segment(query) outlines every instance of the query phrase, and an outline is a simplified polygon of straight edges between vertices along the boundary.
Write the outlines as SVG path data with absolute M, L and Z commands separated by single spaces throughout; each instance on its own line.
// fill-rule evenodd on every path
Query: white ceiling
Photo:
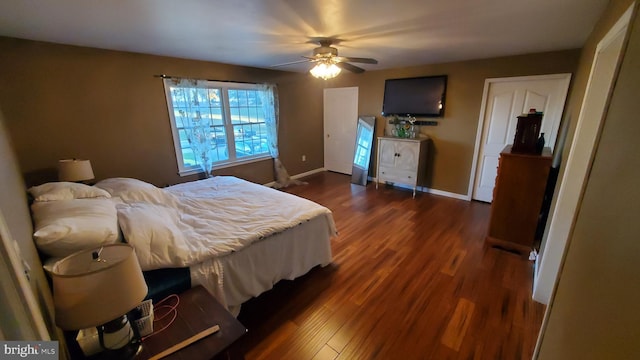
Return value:
M 377 58 L 379 65 L 357 64 L 363 68 L 371 70 L 575 48 L 581 48 L 609 0 L 255 0 L 1 0 L 0 5 L 0 35 L 59 43 L 211 61 L 266 68 L 278 64 L 300 60 L 302 55 L 309 56 L 317 45 L 310 42 L 311 37 L 334 36 L 342 40 L 337 46 L 340 55 L 345 56 Z M 279 67 L 280 70 L 305 71 L 311 66 L 304 64 Z

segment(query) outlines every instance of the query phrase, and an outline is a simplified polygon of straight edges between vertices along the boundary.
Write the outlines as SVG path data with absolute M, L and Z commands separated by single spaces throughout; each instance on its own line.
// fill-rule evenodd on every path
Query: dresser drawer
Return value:
M 417 172 L 414 170 L 407 170 L 394 168 L 392 167 L 380 166 L 378 176 L 380 182 L 396 182 L 405 184 L 410 185 L 416 185 L 417 177 Z

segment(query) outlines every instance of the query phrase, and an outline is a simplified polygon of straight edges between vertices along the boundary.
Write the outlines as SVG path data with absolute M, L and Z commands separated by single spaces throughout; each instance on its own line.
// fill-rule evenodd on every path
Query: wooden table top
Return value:
M 179 295 L 180 301 L 177 307 L 177 315 L 173 323 L 166 329 L 144 340 L 142 344 L 142 350 L 135 359 L 147 359 L 215 325 L 219 326 L 220 330 L 163 358 L 168 360 L 187 359 L 191 360 L 198 359 L 211 359 L 225 350 L 234 342 L 246 333 L 247 329 L 236 319 L 205 289 L 201 286 L 196 286 L 184 292 Z M 154 323 L 154 331 L 156 331 L 167 321 Z

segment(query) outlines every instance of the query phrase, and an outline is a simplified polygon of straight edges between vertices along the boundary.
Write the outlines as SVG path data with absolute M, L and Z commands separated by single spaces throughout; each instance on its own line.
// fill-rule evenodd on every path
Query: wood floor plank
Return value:
M 460 298 L 449 323 L 440 341 L 446 346 L 454 350 L 458 351 L 466 334 L 467 328 L 469 327 L 475 306 L 473 302 L 463 298 Z
M 320 203 L 332 210 L 339 234 L 332 241 L 333 263 L 326 267 L 314 269 L 294 281 L 281 281 L 271 290 L 244 304 L 238 318 L 250 331 L 233 346 L 234 352 L 245 352 L 245 359 L 386 359 L 530 359 L 546 307 L 531 300 L 532 263 L 521 257 L 486 245 L 484 241 L 488 227 L 490 205 L 421 193 L 414 200 L 409 191 L 383 186 L 376 190 L 374 185 L 362 186 L 351 184 L 349 176 L 326 172 L 305 178 L 309 185 L 291 187 L 283 190 Z
M 462 249 L 458 249 L 452 253 L 445 265 L 442 269 L 441 272 L 451 276 L 455 275 L 463 260 L 466 255 L 467 251 Z
M 279 327 L 277 332 L 274 332 L 265 338 L 265 340 L 246 354 L 247 358 L 256 359 L 256 360 L 263 359 L 267 359 L 271 356 L 273 349 L 286 342 L 290 336 L 294 333 L 297 328 L 297 326 L 291 322 L 286 322 L 281 326 Z
M 312 359 L 313 360 L 334 360 L 338 357 L 339 353 L 337 352 L 329 346 L 325 345 Z

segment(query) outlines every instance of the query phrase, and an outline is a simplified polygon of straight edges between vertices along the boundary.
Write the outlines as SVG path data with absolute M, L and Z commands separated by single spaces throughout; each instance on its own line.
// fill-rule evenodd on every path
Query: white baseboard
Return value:
M 461 194 L 444 191 L 436 189 L 432 189 L 425 187 L 417 186 L 417 191 L 458 199 L 467 201 L 471 200 L 469 196 Z M 291 178 L 296 179 L 301 178 L 312 175 L 318 173 L 326 171 L 326 168 L 318 168 L 313 170 L 291 176 Z M 407 185 L 401 184 L 393 184 L 395 186 L 407 189 L 412 190 L 413 188 Z M 273 181 L 262 185 L 271 187 L 276 183 Z M 368 181 L 369 180 L 375 183 L 378 179 L 375 177 L 368 177 Z
M 318 173 L 326 171 L 327 170 L 323 167 L 324 168 L 320 168 L 309 171 L 299 174 L 292 176 L 291 177 L 291 178 L 296 179 L 312 175 Z
M 292 179 L 297 179 L 312 175 L 318 173 L 326 171 L 325 168 L 319 168 L 317 169 L 311 170 L 306 172 L 294 175 L 291 176 Z M 269 187 L 273 187 L 271 186 L 275 185 L 275 181 L 273 181 L 262 185 Z
M 467 201 L 471 201 L 468 195 L 449 192 L 436 189 L 432 189 L 427 187 L 417 186 L 417 191 L 428 193 L 436 195 L 448 197 Z M 394 186 L 406 189 L 413 190 L 413 187 L 407 185 L 401 184 L 394 184 Z M 377 178 L 373 178 L 372 181 L 377 181 Z
M 452 192 L 445 191 L 423 187 L 422 186 L 422 191 L 436 195 L 448 197 L 457 199 L 461 200 L 470 201 L 469 197 L 465 194 L 452 193 Z

